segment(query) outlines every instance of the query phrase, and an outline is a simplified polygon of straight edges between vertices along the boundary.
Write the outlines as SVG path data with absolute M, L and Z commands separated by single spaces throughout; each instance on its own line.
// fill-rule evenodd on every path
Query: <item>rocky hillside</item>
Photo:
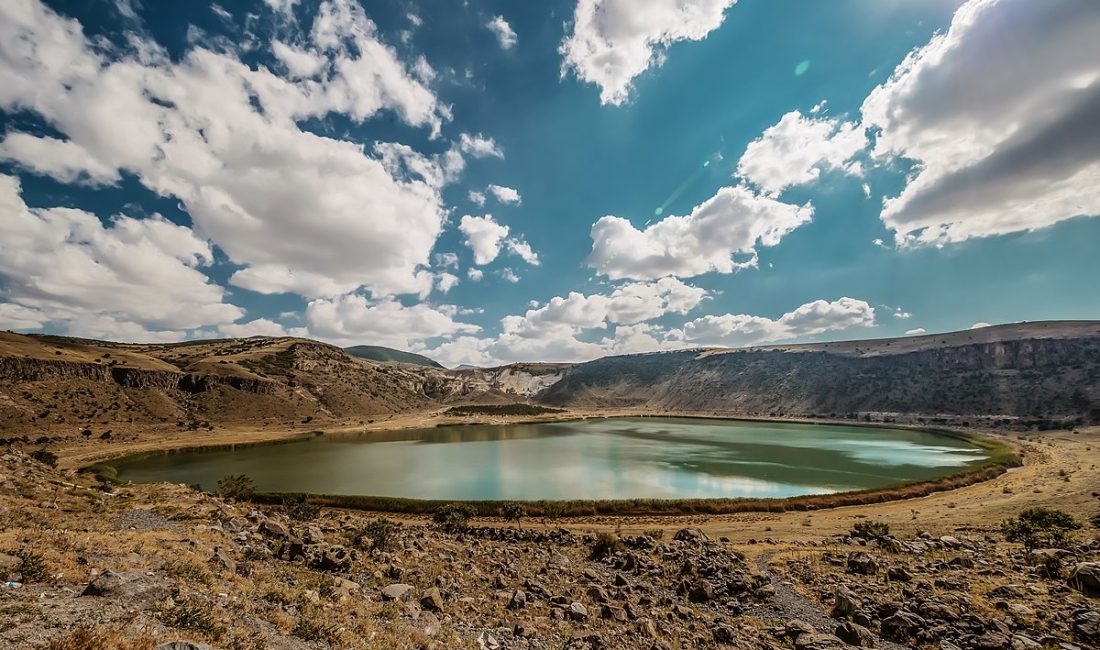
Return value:
M 729 413 L 764 416 L 810 416 L 852 418 L 945 420 L 981 416 L 993 421 L 1097 420 L 1100 416 L 1100 322 L 1052 322 L 1008 325 L 948 334 L 892 339 L 738 349 L 710 349 L 609 357 L 571 367 L 562 378 L 538 395 L 539 401 L 552 405 L 580 407 L 642 407 L 661 410 Z
M 173 423 L 189 429 L 236 423 L 331 421 L 376 417 L 458 403 L 514 400 L 478 374 L 455 374 L 444 370 L 370 361 L 353 357 L 337 347 L 303 339 L 258 337 L 161 345 L 134 345 L 66 338 L 0 333 L 0 422 L 7 430 L 24 433 L 56 428 Z

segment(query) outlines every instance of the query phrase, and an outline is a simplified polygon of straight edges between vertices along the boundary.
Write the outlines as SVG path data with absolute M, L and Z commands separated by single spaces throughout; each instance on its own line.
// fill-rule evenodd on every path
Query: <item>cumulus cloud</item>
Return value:
M 462 216 L 458 229 L 465 237 L 464 242 L 474 253 L 474 263 L 479 266 L 489 264 L 497 258 L 503 248 L 520 257 L 529 264 L 538 266 L 540 262 L 537 254 L 526 241 L 516 238 L 507 238 L 510 231 L 508 227 L 496 222 L 489 213 L 482 217 L 469 215 Z M 517 281 L 512 272 L 511 277 L 505 277 L 510 281 Z
M 504 204 L 517 204 L 521 203 L 521 196 L 517 190 L 509 187 L 492 184 L 488 186 L 487 191 L 494 196 L 497 201 Z
M 474 282 L 478 282 L 482 280 L 484 276 L 484 272 L 480 269 L 476 268 L 470 268 L 467 272 L 467 276 L 470 280 Z
M 471 190 L 468 194 L 468 198 L 470 202 L 479 207 L 483 207 L 486 202 L 486 196 L 483 192 L 475 191 Z
M 295 291 L 308 296 L 332 295 L 365 286 L 378 295 L 421 291 L 423 270 L 445 218 L 439 191 L 446 174 L 444 162 L 392 147 L 367 152 L 357 143 L 325 137 L 298 128 L 300 121 L 339 112 L 359 123 L 387 110 L 408 124 L 438 132 L 451 113 L 381 38 L 359 4 L 346 0 L 327 0 L 320 4 L 307 39 L 272 46 L 287 75 L 242 63 L 232 51 L 196 47 L 174 60 L 155 43 L 142 41 L 132 55 L 86 39 L 79 24 L 33 1 L 0 4 L 0 109 L 32 111 L 60 133 L 64 139 L 10 132 L 0 147 L 0 156 L 63 181 L 114 182 L 124 170 L 157 194 L 178 199 L 199 230 L 243 269 L 232 278 L 233 284 L 261 292 Z
M 122 334 L 134 340 L 163 340 L 167 330 L 185 330 L 230 323 L 245 315 L 240 308 L 225 302 L 225 291 L 199 270 L 213 262 L 213 249 L 189 229 L 156 216 L 144 220 L 118 215 L 106 225 L 92 213 L 70 208 L 29 209 L 22 199 L 18 179 L 0 174 L 0 280 L 6 300 L 17 305 L 5 307 L 4 320 L 23 322 L 19 327 L 30 328 L 29 322 L 57 321 L 67 333 L 86 336 L 105 335 L 114 339 Z
M 446 338 L 479 332 L 479 326 L 455 321 L 452 315 L 426 304 L 407 306 L 393 299 L 373 301 L 359 294 L 348 294 L 332 298 L 322 298 L 311 301 L 306 308 L 306 322 L 311 335 L 342 345 L 365 344 L 381 345 L 402 349 L 411 349 L 425 340 L 440 337 Z
M 436 274 L 435 283 L 436 289 L 443 294 L 447 293 L 459 283 L 459 277 L 453 274 L 446 272 Z
M 844 297 L 834 301 L 817 300 L 803 305 L 777 319 L 741 314 L 707 315 L 688 322 L 683 329 L 684 341 L 698 345 L 735 347 L 790 340 L 858 326 L 867 327 L 875 325 L 875 309 L 865 301 Z
M 709 272 L 730 273 L 740 268 L 755 266 L 758 246 L 775 246 L 786 234 L 812 219 L 813 209 L 810 205 L 796 206 L 758 195 L 742 186 L 720 188 L 714 196 L 696 207 L 686 216 L 670 216 L 640 230 L 623 217 L 603 216 L 591 227 L 593 246 L 587 264 L 612 279 L 653 279 L 669 275 L 689 277 Z
M 508 22 L 501 15 L 496 15 L 487 22 L 486 26 L 495 36 L 503 49 L 508 50 L 514 47 L 518 41 L 517 35 Z
M 219 333 L 225 336 L 233 338 L 243 338 L 253 336 L 258 336 L 279 337 L 288 335 L 286 329 L 280 324 L 272 320 L 265 318 L 259 318 L 243 323 L 222 324 L 218 328 Z
M 628 99 L 633 79 L 651 67 L 662 65 L 668 47 L 678 41 L 703 39 L 722 24 L 726 10 L 737 0 L 578 0 L 573 16 L 572 29 L 558 49 L 563 59 L 562 74 L 572 71 L 581 81 L 598 85 L 602 104 L 620 105 Z
M 473 135 L 466 133 L 461 133 L 458 143 L 459 149 L 464 153 L 468 154 L 476 158 L 482 158 L 489 157 L 504 158 L 504 153 L 497 143 L 490 137 L 486 137 L 481 134 Z
M 918 327 L 907 331 L 906 329 L 905 334 L 910 336 L 924 334 L 927 330 L 922 327 Z
M 738 164 L 737 174 L 769 194 L 776 195 L 791 186 L 806 184 L 815 181 L 823 170 L 835 169 L 856 172 L 859 164 L 851 162 L 852 157 L 866 148 L 867 140 L 861 125 L 832 118 L 820 118 L 804 116 L 797 110 L 785 114 L 778 123 L 765 130 L 761 136 L 748 145 Z
M 474 257 L 474 263 L 479 266 L 491 263 L 499 255 L 504 238 L 509 234 L 509 228 L 498 223 L 488 214 L 482 217 L 469 215 L 462 216 L 459 226 L 459 230 L 465 237 L 464 243 L 472 250 Z
M 973 324 L 967 329 L 979 329 L 989 327 L 991 327 L 991 324 L 986 322 L 977 322 Z
M 869 94 L 862 107 L 863 124 L 878 131 L 874 153 L 884 159 L 899 157 L 916 162 L 916 172 L 899 196 L 886 199 L 880 216 L 901 242 L 937 243 L 1041 228 L 1075 216 L 1100 214 L 1100 107 L 1100 14 L 1091 0 L 971 0 L 957 10 L 949 30 L 914 51 L 896 68 L 889 80 Z

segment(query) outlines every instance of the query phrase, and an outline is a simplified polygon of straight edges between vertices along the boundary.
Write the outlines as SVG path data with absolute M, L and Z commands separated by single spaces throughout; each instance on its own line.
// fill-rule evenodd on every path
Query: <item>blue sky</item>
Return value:
M 1100 230 L 1100 129 L 1084 118 L 1100 105 L 1100 8 L 1087 0 L 1003 0 L 939 1 L 589 0 L 447 3 L 335 0 L 180 3 L 15 0 L 0 13 L 0 328 L 132 341 L 285 333 L 347 344 L 378 344 L 422 351 L 448 364 L 590 359 L 600 355 L 687 347 L 876 337 L 964 329 L 977 323 L 1100 318 L 1100 286 L 1095 259 Z

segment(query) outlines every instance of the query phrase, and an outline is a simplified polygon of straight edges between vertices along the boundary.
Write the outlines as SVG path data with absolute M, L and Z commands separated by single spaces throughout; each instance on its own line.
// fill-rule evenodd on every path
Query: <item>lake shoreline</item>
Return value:
M 462 425 L 496 425 L 575 421 L 624 417 L 671 418 L 747 422 L 843 426 L 857 428 L 919 431 L 966 441 L 986 451 L 988 457 L 982 462 L 936 479 L 916 480 L 889 486 L 832 493 L 783 497 L 740 497 L 520 500 L 532 515 L 577 517 L 606 515 L 629 516 L 717 515 L 756 512 L 805 511 L 910 499 L 959 488 L 990 480 L 1021 463 L 1011 443 L 983 432 L 899 424 L 792 418 L 736 417 L 694 413 L 661 413 L 630 411 L 571 411 L 535 416 L 501 417 L 497 416 L 449 417 L 442 414 L 414 414 L 367 426 L 345 426 L 326 430 L 268 431 L 248 436 L 202 436 L 208 440 L 167 440 L 160 444 L 127 445 L 110 455 L 100 454 L 96 462 L 77 465 L 80 470 L 106 474 L 107 480 L 114 479 L 112 461 L 199 451 L 213 451 L 284 444 L 321 437 L 378 433 L 407 429 Z M 506 500 L 450 500 L 292 492 L 273 492 L 257 495 L 256 501 L 277 504 L 288 499 L 304 500 L 324 506 L 419 516 L 429 515 L 446 503 L 461 503 L 471 506 L 480 516 L 493 517 Z M 62 455 L 62 461 L 72 466 L 76 456 Z

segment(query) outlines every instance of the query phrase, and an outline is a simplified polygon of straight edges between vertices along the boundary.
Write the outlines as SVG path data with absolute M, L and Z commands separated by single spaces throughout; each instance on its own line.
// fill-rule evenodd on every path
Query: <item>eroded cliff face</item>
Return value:
M 846 417 L 856 413 L 939 414 L 1021 418 L 1094 418 L 1100 403 L 1100 338 L 1035 339 L 941 347 L 902 354 L 841 354 L 818 351 L 745 350 L 714 353 L 684 352 L 606 358 L 572 367 L 563 379 L 538 395 L 538 400 L 557 406 L 638 407 L 690 411 L 719 411 L 749 415 Z

